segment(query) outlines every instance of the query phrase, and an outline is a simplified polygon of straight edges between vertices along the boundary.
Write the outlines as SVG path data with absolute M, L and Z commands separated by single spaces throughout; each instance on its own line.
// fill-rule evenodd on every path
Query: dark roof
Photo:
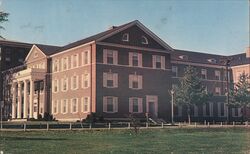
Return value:
M 97 34 L 86 38 L 75 42 L 69 44 L 64 46 L 57 51 L 58 52 L 59 52 L 75 47 L 89 42 L 94 41 L 102 37 L 111 33 L 124 27 L 136 21 L 137 20 L 130 22 L 120 26 L 112 26 L 112 28 L 108 30 Z
M 45 45 L 39 44 L 35 44 L 44 54 L 48 56 L 56 53 L 60 50 L 58 49 L 61 49 L 61 47 L 57 46 Z
M 246 64 L 250 64 L 250 58 L 248 58 L 246 57 L 246 53 L 241 53 L 243 54 L 240 54 L 229 56 L 232 60 L 231 62 L 231 66 L 242 65 Z
M 33 44 L 21 42 L 8 40 L 0 40 L 0 45 L 8 46 L 15 47 L 30 48 L 31 48 Z
M 181 61 L 188 62 L 203 64 L 220 65 L 222 65 L 221 60 L 226 57 L 225 56 L 213 54 L 204 53 L 191 51 L 175 49 L 174 50 L 171 54 L 171 60 Z M 182 57 L 185 56 L 184 58 Z

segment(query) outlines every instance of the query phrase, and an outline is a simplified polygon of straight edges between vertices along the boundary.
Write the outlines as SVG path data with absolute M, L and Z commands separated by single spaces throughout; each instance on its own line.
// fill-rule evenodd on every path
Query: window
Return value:
M 75 54 L 71 56 L 71 68 L 75 68 L 79 66 L 79 62 L 78 64 L 79 61 L 78 58 L 79 60 L 78 55 L 79 54 Z
M 203 115 L 206 116 L 211 116 L 209 117 L 213 116 L 213 103 L 209 102 L 211 103 L 206 103 L 203 107 Z
M 216 80 L 220 80 L 220 71 L 216 70 L 215 71 L 215 78 Z
M 217 62 L 216 59 L 212 58 L 213 59 L 207 59 L 208 62 L 212 63 L 216 63 Z
M 118 55 L 117 51 L 113 50 L 109 50 L 105 49 L 103 51 L 103 63 L 106 64 L 112 64 L 117 65 L 118 63 Z
M 104 72 L 103 75 L 103 87 L 112 88 L 117 88 L 118 86 L 118 75 L 119 74 L 110 72 L 108 73 Z
M 241 108 L 232 108 L 232 116 L 235 117 L 240 117 L 241 115 Z
M 185 60 L 188 60 L 188 56 L 186 55 L 181 55 L 180 54 L 179 59 Z
M 62 100 L 62 103 L 61 108 L 62 106 L 61 112 L 64 114 L 68 112 L 68 103 L 67 99 L 63 99 L 65 100 Z
M 143 112 L 142 99 L 143 98 L 131 97 L 133 98 L 129 98 L 129 112 L 132 113 L 142 113 Z
M 110 96 L 107 96 L 103 97 L 103 112 L 111 113 L 118 112 L 118 98 L 116 97 Z
M 173 77 L 178 77 L 178 67 L 176 66 L 172 66 L 172 69 Z
M 217 96 L 221 95 L 221 88 L 219 87 L 215 87 L 215 95 L 219 95 Z
M 128 42 L 129 40 L 129 35 L 130 34 L 126 33 L 124 35 L 123 33 L 122 40 L 123 41 L 124 41 Z
M 82 111 L 85 112 L 89 112 L 89 104 L 90 100 L 89 102 L 90 98 L 88 97 L 83 97 L 82 100 Z
M 142 67 L 142 54 L 141 53 L 133 52 L 129 52 L 129 65 L 132 66 L 137 66 Z
M 141 43 L 144 44 L 148 44 L 148 39 L 144 36 L 142 36 L 142 38 Z
M 59 101 L 58 100 L 54 100 L 53 102 L 52 100 L 53 108 L 53 113 L 56 114 L 58 113 L 59 105 Z
M 218 104 L 218 115 L 219 117 L 223 117 L 226 116 L 225 110 L 226 108 L 224 103 L 220 102 Z
M 201 69 L 201 78 L 203 79 L 207 79 L 207 70 L 205 69 Z
M 64 57 L 66 58 L 62 58 L 62 70 L 67 70 L 69 68 L 68 65 L 68 57 Z
M 59 91 L 59 82 L 56 78 L 53 83 L 53 92 L 55 93 Z
M 78 89 L 78 77 L 79 76 L 75 75 L 71 77 L 71 89 L 74 90 Z
M 129 75 L 129 88 L 134 89 L 142 89 L 142 77 L 143 76 L 139 75 L 133 74 L 135 75 Z
M 89 56 L 89 51 L 84 51 L 82 54 L 82 64 L 85 65 L 89 64 L 90 57 Z
M 83 89 L 88 88 L 90 87 L 90 77 L 89 73 L 86 73 L 82 75 L 82 88 L 85 88 Z
M 67 91 L 68 89 L 68 78 L 64 77 L 65 78 L 61 79 L 62 87 L 62 91 Z
M 73 98 L 71 101 L 71 111 L 72 113 L 76 113 L 78 110 L 78 99 L 77 98 Z
M 161 69 L 165 69 L 165 56 L 155 55 L 153 55 L 153 68 Z

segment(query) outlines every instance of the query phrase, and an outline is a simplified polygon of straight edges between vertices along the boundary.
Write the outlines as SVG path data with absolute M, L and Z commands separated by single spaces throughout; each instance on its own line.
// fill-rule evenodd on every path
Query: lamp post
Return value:
M 174 93 L 175 93 L 174 89 L 171 89 L 170 93 L 171 91 L 171 122 L 173 126 L 174 123 Z

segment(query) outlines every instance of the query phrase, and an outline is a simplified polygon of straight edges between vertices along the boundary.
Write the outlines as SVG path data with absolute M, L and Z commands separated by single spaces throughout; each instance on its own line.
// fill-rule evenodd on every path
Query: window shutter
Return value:
M 156 68 L 156 56 L 154 55 L 152 55 L 152 64 L 153 68 Z
M 133 53 L 131 52 L 129 52 L 129 66 L 132 66 L 132 57 Z
M 139 52 L 138 57 L 139 65 L 137 66 L 142 67 L 142 54 L 140 53 Z
M 118 97 L 114 97 L 113 100 L 114 101 L 113 103 L 114 107 L 113 105 L 113 110 L 114 112 L 118 112 Z
M 133 111 L 133 105 L 132 98 L 129 98 L 129 112 L 132 113 Z
M 107 50 L 105 48 L 103 51 L 103 63 L 106 64 L 107 64 Z
M 138 112 L 141 113 L 143 112 L 143 99 L 141 98 L 139 98 L 138 105 Z
M 133 75 L 129 75 L 129 88 L 132 88 L 132 85 Z
M 118 63 L 118 51 L 113 51 L 114 59 L 114 64 L 117 65 Z
M 138 81 L 139 87 L 137 88 L 142 89 L 143 87 L 142 83 L 143 85 L 143 80 L 141 75 L 138 76 Z
M 165 56 L 161 56 L 161 68 L 164 69 L 165 69 Z
M 113 74 L 114 86 L 114 87 L 118 88 L 118 75 L 119 74 L 115 73 Z
M 107 87 L 107 73 L 104 72 L 103 75 L 103 87 Z
M 107 112 L 107 97 L 103 97 L 103 112 Z
M 87 76 L 88 84 L 87 86 L 90 87 L 90 75 L 89 72 Z
M 71 91 L 73 88 L 73 75 L 71 78 Z
M 76 89 L 80 88 L 79 87 L 79 76 L 77 74 L 76 79 Z

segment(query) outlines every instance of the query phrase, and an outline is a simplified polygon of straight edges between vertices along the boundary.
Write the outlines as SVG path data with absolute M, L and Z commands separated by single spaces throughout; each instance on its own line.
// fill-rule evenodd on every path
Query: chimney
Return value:
M 246 52 L 246 57 L 249 58 L 250 58 L 250 47 L 247 47 Z
M 117 28 L 117 26 L 112 26 L 108 28 L 109 30 Z

